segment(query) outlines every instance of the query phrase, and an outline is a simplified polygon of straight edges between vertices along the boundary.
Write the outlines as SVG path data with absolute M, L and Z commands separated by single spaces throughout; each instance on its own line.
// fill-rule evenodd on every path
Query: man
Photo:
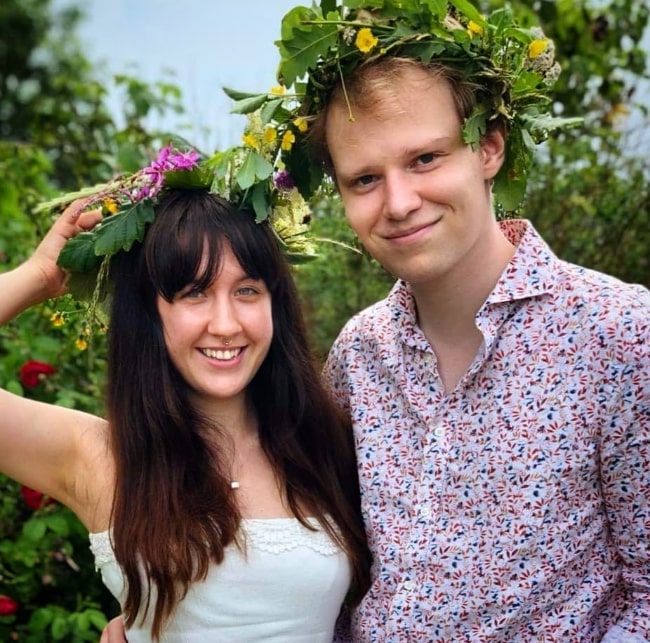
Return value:
M 409 38 L 432 3 L 412 2 L 375 11 L 366 6 L 342 15 L 351 49 L 340 42 L 307 70 L 309 82 L 302 105 L 314 119 L 309 136 L 336 182 L 350 224 L 369 253 L 399 279 L 388 297 L 351 319 L 331 349 L 325 372 L 338 400 L 353 416 L 366 528 L 374 556 L 373 585 L 353 617 L 353 641 L 576 641 L 650 641 L 650 297 L 647 290 L 558 260 L 526 220 L 496 221 L 491 186 L 507 196 L 508 182 L 520 181 L 528 166 L 517 153 L 528 123 L 519 117 L 543 92 L 558 74 L 551 43 L 536 29 L 520 50 L 509 35 L 506 12 L 486 20 L 474 14 L 429 15 L 431 49 L 414 51 Z M 289 13 L 283 26 L 281 74 L 292 72 L 292 42 L 308 33 L 315 45 L 338 20 L 330 13 L 324 21 Z M 510 77 L 507 70 L 523 69 L 538 76 L 537 97 L 521 89 L 531 76 Z M 445 39 L 444 27 L 455 37 Z
M 346 106 L 334 98 L 327 110 L 326 141 L 349 222 L 370 254 L 400 279 L 387 298 L 349 321 L 331 350 L 325 372 L 340 403 L 351 412 L 354 422 L 365 525 L 375 560 L 373 585 L 354 618 L 354 641 L 601 641 L 650 641 L 650 576 L 648 550 L 650 528 L 649 311 L 648 292 L 559 261 L 525 221 L 496 222 L 491 203 L 490 184 L 503 163 L 504 135 L 498 128 L 486 134 L 476 152 L 461 141 L 461 124 L 449 83 L 414 65 L 395 72 L 395 65 L 378 63 L 375 71 L 392 75 L 392 93 L 375 95 L 372 108 L 353 104 L 354 122 L 347 120 Z
M 496 221 L 492 194 L 507 204 L 509 187 L 521 188 L 528 165 L 523 140 L 534 129 L 525 114 L 557 71 L 553 59 L 538 60 L 553 44 L 532 30 L 520 49 L 504 13 L 487 20 L 473 13 L 436 14 L 431 2 L 406 2 L 376 11 L 367 6 L 336 14 L 301 8 L 289 13 L 283 26 L 281 73 L 288 87 L 306 71 L 306 91 L 297 114 L 312 120 L 308 134 L 334 179 L 350 224 L 369 253 L 399 279 L 388 297 L 351 319 L 332 347 L 325 373 L 337 398 L 353 417 L 365 524 L 374 556 L 373 585 L 352 619 L 352 640 L 368 642 L 650 642 L 650 296 L 647 290 L 559 260 L 525 220 Z M 331 39 L 316 61 L 296 69 L 296 41 L 307 52 L 306 39 L 314 45 Z M 512 68 L 539 76 L 509 77 Z

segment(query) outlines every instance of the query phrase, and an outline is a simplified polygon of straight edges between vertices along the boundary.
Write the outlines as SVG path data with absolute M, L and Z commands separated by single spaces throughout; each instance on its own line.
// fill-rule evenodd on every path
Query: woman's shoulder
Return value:
M 110 445 L 110 427 L 108 422 L 101 418 L 84 413 L 84 417 L 79 417 L 79 426 L 77 452 L 77 465 L 70 478 L 71 488 L 70 487 L 71 503 L 78 505 L 70 507 L 78 516 L 91 532 L 105 531 L 108 527 L 115 483 L 115 464 Z

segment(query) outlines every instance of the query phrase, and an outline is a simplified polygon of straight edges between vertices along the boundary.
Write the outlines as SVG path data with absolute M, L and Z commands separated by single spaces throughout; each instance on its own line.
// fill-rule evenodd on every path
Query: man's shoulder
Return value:
M 631 351 L 635 354 L 643 351 L 647 356 L 650 337 L 650 291 L 643 285 L 627 283 L 614 276 L 564 261 L 558 261 L 556 286 L 552 300 L 556 318 L 559 314 L 564 320 L 572 318 L 574 324 L 579 325 L 584 337 L 590 337 L 595 344 L 609 346 L 612 359 L 628 360 Z
M 638 311 L 646 316 L 650 311 L 650 290 L 641 284 L 628 283 L 614 276 L 599 271 L 558 259 L 557 268 L 557 283 L 558 289 L 563 296 L 582 301 L 585 305 L 590 304 L 604 307 L 613 314 L 617 314 L 621 311 Z

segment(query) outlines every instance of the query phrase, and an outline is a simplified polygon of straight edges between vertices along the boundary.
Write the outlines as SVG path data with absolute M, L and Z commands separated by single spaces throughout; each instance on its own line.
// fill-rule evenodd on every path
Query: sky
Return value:
M 113 74 L 126 73 L 146 82 L 169 81 L 181 88 L 186 114 L 183 123 L 191 119 L 197 138 L 189 138 L 200 146 L 225 147 L 238 142 L 244 125 L 244 117 L 229 114 L 230 100 L 220 88 L 227 86 L 244 91 L 265 92 L 276 84 L 275 77 L 279 55 L 273 42 L 279 38 L 282 17 L 297 4 L 311 5 L 311 0 L 175 0 L 53 0 L 55 9 L 73 4 L 82 9 L 86 16 L 78 31 L 85 56 L 100 69 L 103 77 L 110 78 Z

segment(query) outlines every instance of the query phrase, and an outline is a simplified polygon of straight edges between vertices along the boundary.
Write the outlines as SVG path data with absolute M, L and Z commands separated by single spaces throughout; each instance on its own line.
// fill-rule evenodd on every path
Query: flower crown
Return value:
M 551 130 L 580 123 L 582 119 L 553 117 L 545 111 L 551 102 L 548 92 L 559 76 L 561 66 L 554 60 L 555 44 L 537 27 L 526 29 L 517 25 L 509 8 L 496 10 L 487 19 L 467 0 L 344 0 L 339 6 L 335 0 L 322 0 L 311 7 L 297 6 L 283 17 L 280 40 L 276 42 L 281 55 L 278 77 L 283 89 L 293 88 L 294 92 L 281 97 L 275 94 L 250 94 L 224 89 L 235 102 L 232 112 L 243 113 L 260 108 L 264 126 L 272 128 L 292 142 L 291 151 L 282 159 L 304 197 L 309 198 L 323 177 L 323 168 L 311 158 L 306 145 L 306 136 L 310 120 L 322 110 L 334 88 L 340 84 L 346 102 L 345 79 L 359 67 L 387 56 L 412 58 L 423 63 L 437 62 L 455 69 L 468 83 L 480 88 L 482 97 L 462 126 L 463 141 L 476 149 L 493 119 L 502 118 L 507 125 L 506 160 L 495 180 L 494 196 L 506 211 L 515 210 L 523 198 L 534 146 L 545 139 Z
M 100 206 L 106 216 L 94 229 L 80 233 L 68 241 L 59 255 L 58 266 L 71 273 L 69 292 L 77 299 L 91 299 L 91 318 L 94 317 L 96 304 L 104 297 L 109 258 L 122 250 L 128 252 L 136 241 L 141 242 L 148 224 L 154 220 L 156 199 L 165 188 L 206 189 L 223 197 L 239 208 L 253 210 L 257 222 L 269 220 L 290 262 L 299 263 L 315 257 L 315 245 L 308 235 L 309 207 L 288 176 L 277 164 L 282 140 L 271 138 L 260 129 L 261 118 L 258 114 L 250 113 L 244 139 L 261 142 L 254 149 L 249 145 L 236 146 L 203 159 L 198 152 L 184 144 L 182 150 L 169 143 L 149 165 L 130 175 L 119 177 L 107 183 L 60 196 L 38 206 L 39 211 L 53 210 L 80 198 L 84 200 L 84 209 Z

